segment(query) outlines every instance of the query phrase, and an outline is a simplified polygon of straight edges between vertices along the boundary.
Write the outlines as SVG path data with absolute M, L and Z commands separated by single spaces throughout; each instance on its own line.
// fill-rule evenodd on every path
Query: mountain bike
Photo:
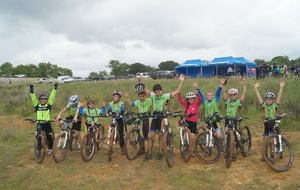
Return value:
M 70 123 L 73 121 L 71 120 L 59 118 L 61 119 L 58 119 L 64 121 L 64 123 L 61 129 L 61 131 L 58 137 L 58 138 L 55 139 L 53 149 L 53 157 L 55 161 L 59 163 L 65 160 L 68 147 L 72 150 L 77 149 L 78 143 L 78 137 L 75 131 L 76 130 L 70 129 Z
M 223 119 L 223 117 L 217 113 L 213 113 L 206 117 L 203 117 L 202 120 L 206 121 L 207 125 L 207 127 L 201 127 L 203 130 L 203 132 L 199 133 L 196 137 L 195 153 L 198 158 L 205 163 L 209 164 L 217 162 L 221 155 L 222 149 L 222 136 L 220 139 L 217 135 L 217 132 L 214 126 L 219 124 L 217 123 Z M 221 130 L 221 134 L 223 133 Z
M 292 166 L 294 158 L 294 156 L 292 148 L 290 144 L 286 138 L 284 138 L 279 125 L 281 121 L 282 117 L 286 116 L 286 114 L 282 114 L 273 119 L 267 120 L 265 121 L 267 122 L 274 123 L 274 134 L 269 135 L 264 141 L 263 144 L 263 149 L 262 153 L 265 161 L 270 168 L 278 172 L 282 172 L 286 171 Z
M 108 161 L 111 161 L 112 159 L 113 149 L 113 145 L 114 145 L 120 140 L 119 131 L 119 126 L 117 120 L 116 122 L 116 117 L 119 116 L 121 116 L 116 112 L 111 112 L 112 119 L 108 129 L 108 154 L 107 152 L 108 157 Z M 125 129 L 125 126 L 124 129 L 123 136 L 125 140 L 127 132 Z
M 242 126 L 244 127 L 240 128 L 242 120 L 243 121 L 250 118 L 244 117 L 233 118 L 231 117 L 226 117 L 227 121 L 228 119 L 228 124 L 224 127 L 226 127 L 225 138 L 225 167 L 230 168 L 232 160 L 233 161 L 235 161 L 236 157 L 236 156 L 233 152 L 238 148 L 240 148 L 242 155 L 246 157 L 250 154 L 251 148 L 251 136 L 249 128 L 246 126 Z
M 82 159 L 86 162 L 90 161 L 93 157 L 95 152 L 95 148 L 96 146 L 97 150 L 101 150 L 103 146 L 105 137 L 104 136 L 104 128 L 101 123 L 95 122 L 94 119 L 96 118 L 103 117 L 107 117 L 107 115 L 101 115 L 97 116 L 84 116 L 87 117 L 92 118 L 92 122 L 90 127 L 89 125 L 87 132 L 84 136 L 81 143 L 81 148 L 80 150 Z
M 125 154 L 128 160 L 134 160 L 138 155 L 141 148 L 140 143 L 141 145 L 141 143 L 142 123 L 143 119 L 147 119 L 151 117 L 151 115 L 149 112 L 143 113 L 139 113 L 131 112 L 126 116 L 129 118 L 125 119 L 124 118 L 124 123 L 126 119 L 126 123 L 128 124 L 132 124 L 133 126 L 128 133 L 125 138 L 124 141 Z
M 29 121 L 32 123 L 36 123 L 36 129 L 34 143 L 34 157 L 36 162 L 40 164 L 41 163 L 42 163 L 45 157 L 46 151 L 46 145 L 48 148 L 49 143 L 46 137 L 46 135 L 45 131 L 41 125 L 41 122 L 54 122 L 54 120 L 48 120 L 50 121 L 31 119 L 25 119 L 25 121 Z M 53 130 L 51 127 L 52 132 L 49 134 L 51 135 L 53 139 L 55 139 L 55 135 Z
M 178 122 L 180 128 L 179 133 L 180 131 L 180 149 L 181 157 L 183 161 L 188 162 L 192 156 L 193 148 L 194 147 L 192 144 L 191 137 L 191 133 L 189 127 L 188 129 L 188 125 L 184 119 L 185 116 L 192 116 L 191 114 L 187 115 L 185 114 L 180 113 L 172 115 L 175 116 L 180 116 L 180 120 Z

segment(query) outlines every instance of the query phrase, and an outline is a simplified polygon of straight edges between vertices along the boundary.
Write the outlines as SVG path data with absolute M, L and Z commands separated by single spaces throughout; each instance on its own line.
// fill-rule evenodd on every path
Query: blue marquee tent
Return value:
M 193 60 L 188 60 L 183 63 L 180 65 L 175 67 L 176 73 L 179 74 L 184 74 L 184 75 L 192 77 L 192 78 L 201 77 L 206 76 L 204 77 L 210 76 L 211 71 L 212 72 L 211 68 L 206 67 L 208 64 L 199 59 L 195 59 Z

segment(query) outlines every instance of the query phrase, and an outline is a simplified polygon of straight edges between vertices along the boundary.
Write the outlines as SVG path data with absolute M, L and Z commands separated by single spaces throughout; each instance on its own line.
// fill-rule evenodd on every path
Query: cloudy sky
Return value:
M 110 70 L 107 66 L 110 60 L 118 60 L 122 63 L 132 64 L 137 62 L 155 67 L 161 62 L 170 60 L 181 63 L 189 59 L 211 60 L 216 57 L 227 56 L 243 56 L 247 59 L 252 61 L 257 58 L 269 60 L 276 56 L 285 55 L 293 59 L 300 57 L 300 15 L 299 10 L 300 0 L 158 0 L 39 0 L 0 0 L 0 65 L 6 62 L 10 62 L 15 66 L 22 64 L 49 62 L 58 66 L 71 69 L 74 76 L 88 76 L 90 72 L 97 71 Z

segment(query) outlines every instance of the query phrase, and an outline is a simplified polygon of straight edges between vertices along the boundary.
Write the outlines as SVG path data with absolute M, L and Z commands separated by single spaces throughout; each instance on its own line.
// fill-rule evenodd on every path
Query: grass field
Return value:
M 93 159 L 87 163 L 82 160 L 79 152 L 68 152 L 68 157 L 63 163 L 57 164 L 51 157 L 47 157 L 41 165 L 34 162 L 33 154 L 34 126 L 25 122 L 24 118 L 34 117 L 31 101 L 29 97 L 29 85 L 31 81 L 29 79 L 25 81 L 13 81 L 12 84 L 0 83 L 0 148 L 1 152 L 0 159 L 0 189 L 200 189 L 300 189 L 300 168 L 299 159 L 300 155 L 299 100 L 299 88 L 300 84 L 297 79 L 290 79 L 286 81 L 280 112 L 286 112 L 290 116 L 282 122 L 282 130 L 293 147 L 295 159 L 292 167 L 286 172 L 278 173 L 270 169 L 261 159 L 262 125 L 261 114 L 252 85 L 256 81 L 252 79 L 247 80 L 248 91 L 245 106 L 241 114 L 251 118 L 244 123 L 250 128 L 253 139 L 252 152 L 247 158 L 239 154 L 236 162 L 233 163 L 230 169 L 226 169 L 223 155 L 216 164 L 205 164 L 196 158 L 192 158 L 187 164 L 181 160 L 179 150 L 179 137 L 175 135 L 175 164 L 173 168 L 169 168 L 164 160 L 158 160 L 143 161 L 143 155 L 132 161 L 127 160 L 125 156 L 121 156 L 119 147 L 115 146 L 112 162 L 107 162 L 107 147 L 96 153 Z M 118 81 L 110 81 L 64 84 L 60 84 L 53 108 L 52 116 L 56 117 L 59 111 L 66 105 L 68 96 L 72 94 L 79 94 L 80 100 L 85 101 L 89 97 L 94 97 L 100 107 L 102 101 L 111 101 L 111 92 L 114 90 L 129 91 L 133 100 L 136 96 L 132 88 L 136 80 L 122 80 Z M 178 79 L 172 80 L 146 80 L 145 84 L 150 89 L 154 83 L 161 83 L 165 92 L 175 90 L 178 84 Z M 210 90 L 215 91 L 219 83 L 219 79 L 196 79 L 203 92 Z M 261 94 L 268 90 L 278 91 L 278 79 L 261 80 Z M 36 93 L 45 92 L 50 93 L 53 85 L 35 85 Z M 235 87 L 242 91 L 242 85 L 239 79 L 229 79 L 228 88 Z M 192 86 L 193 78 L 185 81 L 183 93 L 193 90 Z M 182 110 L 176 97 L 171 101 L 170 110 Z M 178 135 L 177 119 L 171 119 L 174 131 Z M 220 109 L 224 115 L 224 106 L 221 102 Z M 101 120 L 104 125 L 108 124 L 109 120 Z M 55 123 L 53 127 L 58 134 L 58 127 Z M 157 141 L 154 150 L 154 156 L 157 151 Z

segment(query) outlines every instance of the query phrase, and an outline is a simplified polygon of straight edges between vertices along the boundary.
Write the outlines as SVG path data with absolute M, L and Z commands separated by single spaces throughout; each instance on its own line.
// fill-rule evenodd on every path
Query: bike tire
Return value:
M 191 133 L 189 129 L 185 128 L 183 128 L 182 131 L 182 133 L 180 137 L 180 149 L 181 157 L 184 162 L 188 162 L 190 159 L 192 155 L 193 150 L 193 146 L 191 142 Z
M 46 140 L 44 135 L 43 134 L 39 134 L 35 136 L 34 147 L 34 157 L 36 162 L 40 164 L 42 163 L 45 157 L 46 151 Z M 41 142 L 41 147 L 39 147 L 38 142 L 40 138 Z
M 55 140 L 54 142 L 53 149 L 53 156 L 54 160 L 58 163 L 60 163 L 66 159 L 68 146 L 68 141 L 67 143 L 68 139 L 64 134 L 60 134 Z
M 280 152 L 275 152 L 274 155 L 274 163 L 272 163 L 270 159 L 271 153 L 273 151 L 271 147 L 274 140 L 275 139 L 276 139 L 278 143 L 278 135 L 276 134 L 268 136 L 264 141 L 263 146 L 263 156 L 266 163 L 270 168 L 278 172 L 284 172 L 288 170 L 292 165 L 294 160 L 294 156 L 292 148 L 289 142 L 283 137 L 280 138 L 282 138 L 283 150 L 280 154 Z
M 251 146 L 252 144 L 251 139 L 251 135 L 250 130 L 248 126 L 244 126 L 241 130 L 240 138 L 241 138 L 239 142 L 242 155 L 245 157 L 246 157 L 250 154 L 251 150 Z
M 209 131 L 204 131 L 206 132 L 199 133 L 196 137 L 195 153 L 198 158 L 198 159 L 207 164 L 211 164 L 217 162 L 219 159 L 221 155 L 221 140 L 214 134 L 212 134 L 213 147 L 211 147 L 207 146 L 207 136 L 210 136 Z
M 173 146 L 173 134 L 168 131 L 167 130 L 164 134 L 164 145 L 165 159 L 167 164 L 169 168 L 173 167 L 174 163 L 174 159 Z
M 81 154 L 81 158 L 86 162 L 88 162 L 93 158 L 95 151 L 95 147 L 94 138 L 92 133 L 88 133 L 86 134 L 85 134 L 82 140 L 81 147 L 81 151 L 80 149 Z
M 124 145 L 125 151 L 125 156 L 126 156 L 128 160 L 133 160 L 137 158 L 139 150 L 140 150 L 140 135 L 139 130 L 135 127 L 133 127 L 128 133 L 124 141 L 125 141 Z
M 114 136 L 115 132 L 115 128 L 111 128 L 111 132 L 110 137 L 108 143 L 109 143 L 108 146 L 108 161 L 111 161 L 112 159 L 113 150 Z
M 69 138 L 70 148 L 71 152 L 72 151 L 77 149 L 78 145 L 78 138 L 76 134 L 76 131 L 75 130 L 71 130 L 70 139 Z
M 226 138 L 225 145 L 225 164 L 226 168 L 230 168 L 232 161 L 233 152 L 234 144 L 234 137 L 233 132 L 232 130 L 228 130 L 226 133 L 225 140 Z

